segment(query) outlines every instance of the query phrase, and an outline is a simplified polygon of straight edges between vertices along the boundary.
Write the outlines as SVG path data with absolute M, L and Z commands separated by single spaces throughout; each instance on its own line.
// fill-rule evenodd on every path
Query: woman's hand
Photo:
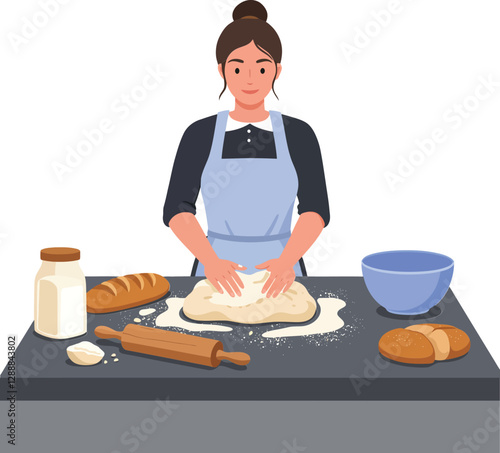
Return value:
M 231 261 L 218 258 L 215 258 L 204 264 L 206 277 L 215 288 L 221 293 L 223 293 L 222 286 L 232 298 L 236 294 L 241 297 L 240 287 L 244 287 L 242 280 L 235 271 L 238 270 L 245 270 L 245 267 Z
M 258 269 L 266 269 L 270 274 L 262 289 L 262 293 L 267 292 L 266 297 L 277 297 L 282 292 L 286 292 L 290 287 L 295 279 L 295 272 L 290 264 L 282 258 L 275 259 L 271 259 L 254 267 Z

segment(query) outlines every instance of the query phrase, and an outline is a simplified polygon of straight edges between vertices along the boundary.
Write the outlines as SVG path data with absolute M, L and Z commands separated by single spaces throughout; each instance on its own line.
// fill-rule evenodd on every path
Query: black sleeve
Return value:
M 201 181 L 201 176 L 209 155 L 214 134 L 216 115 L 197 121 L 189 126 L 184 133 L 180 142 L 174 162 L 163 212 L 163 222 L 168 226 L 172 217 L 181 212 L 188 212 L 196 214 L 196 208 L 195 204 L 199 193 Z
M 283 115 L 283 119 L 288 146 L 293 164 L 297 172 L 299 182 L 298 193 L 298 211 L 299 215 L 305 212 L 313 211 L 319 214 L 323 218 L 326 228 L 330 219 L 329 204 L 321 153 L 318 141 L 312 128 L 305 122 L 295 118 Z

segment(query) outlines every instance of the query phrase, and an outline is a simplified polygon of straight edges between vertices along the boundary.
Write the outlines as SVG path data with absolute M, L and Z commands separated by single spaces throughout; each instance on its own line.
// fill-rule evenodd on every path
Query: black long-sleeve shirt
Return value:
M 163 217 L 164 223 L 168 226 L 172 217 L 181 212 L 196 213 L 196 202 L 200 189 L 202 173 L 210 153 L 216 122 L 216 114 L 195 122 L 186 129 L 180 142 L 174 163 L 165 203 Z M 312 211 L 318 213 L 323 219 L 326 227 L 330 219 L 328 198 L 323 166 L 319 144 L 312 128 L 306 122 L 282 114 L 285 133 L 290 155 L 298 177 L 298 213 Z M 272 131 L 260 129 L 251 123 L 239 129 L 225 132 L 222 158 L 276 158 L 276 150 Z M 257 139 L 257 145 L 252 146 Z

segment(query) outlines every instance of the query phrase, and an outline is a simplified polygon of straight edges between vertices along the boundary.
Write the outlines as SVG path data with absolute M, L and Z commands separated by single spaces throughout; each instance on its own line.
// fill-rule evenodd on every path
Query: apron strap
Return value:
M 229 114 L 229 110 L 217 112 L 216 122 L 215 126 L 213 139 L 212 143 L 212 147 L 209 155 L 209 159 L 218 159 L 222 158 L 222 145 L 224 141 L 224 138 Z M 220 155 L 215 155 L 214 148 L 218 150 L 220 147 Z
M 273 131 L 272 130 L 275 143 L 277 154 L 277 158 L 286 158 L 290 156 L 281 155 L 284 150 L 288 150 L 283 120 L 281 112 L 272 110 L 269 110 Z

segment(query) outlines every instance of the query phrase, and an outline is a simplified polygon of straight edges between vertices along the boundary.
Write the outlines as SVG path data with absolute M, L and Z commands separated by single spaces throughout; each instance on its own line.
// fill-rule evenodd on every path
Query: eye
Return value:
M 235 71 L 236 74 L 239 74 L 240 70 L 239 68 L 236 68 Z
M 263 68 L 260 69 L 261 74 L 264 74 L 265 73 L 265 69 Z

